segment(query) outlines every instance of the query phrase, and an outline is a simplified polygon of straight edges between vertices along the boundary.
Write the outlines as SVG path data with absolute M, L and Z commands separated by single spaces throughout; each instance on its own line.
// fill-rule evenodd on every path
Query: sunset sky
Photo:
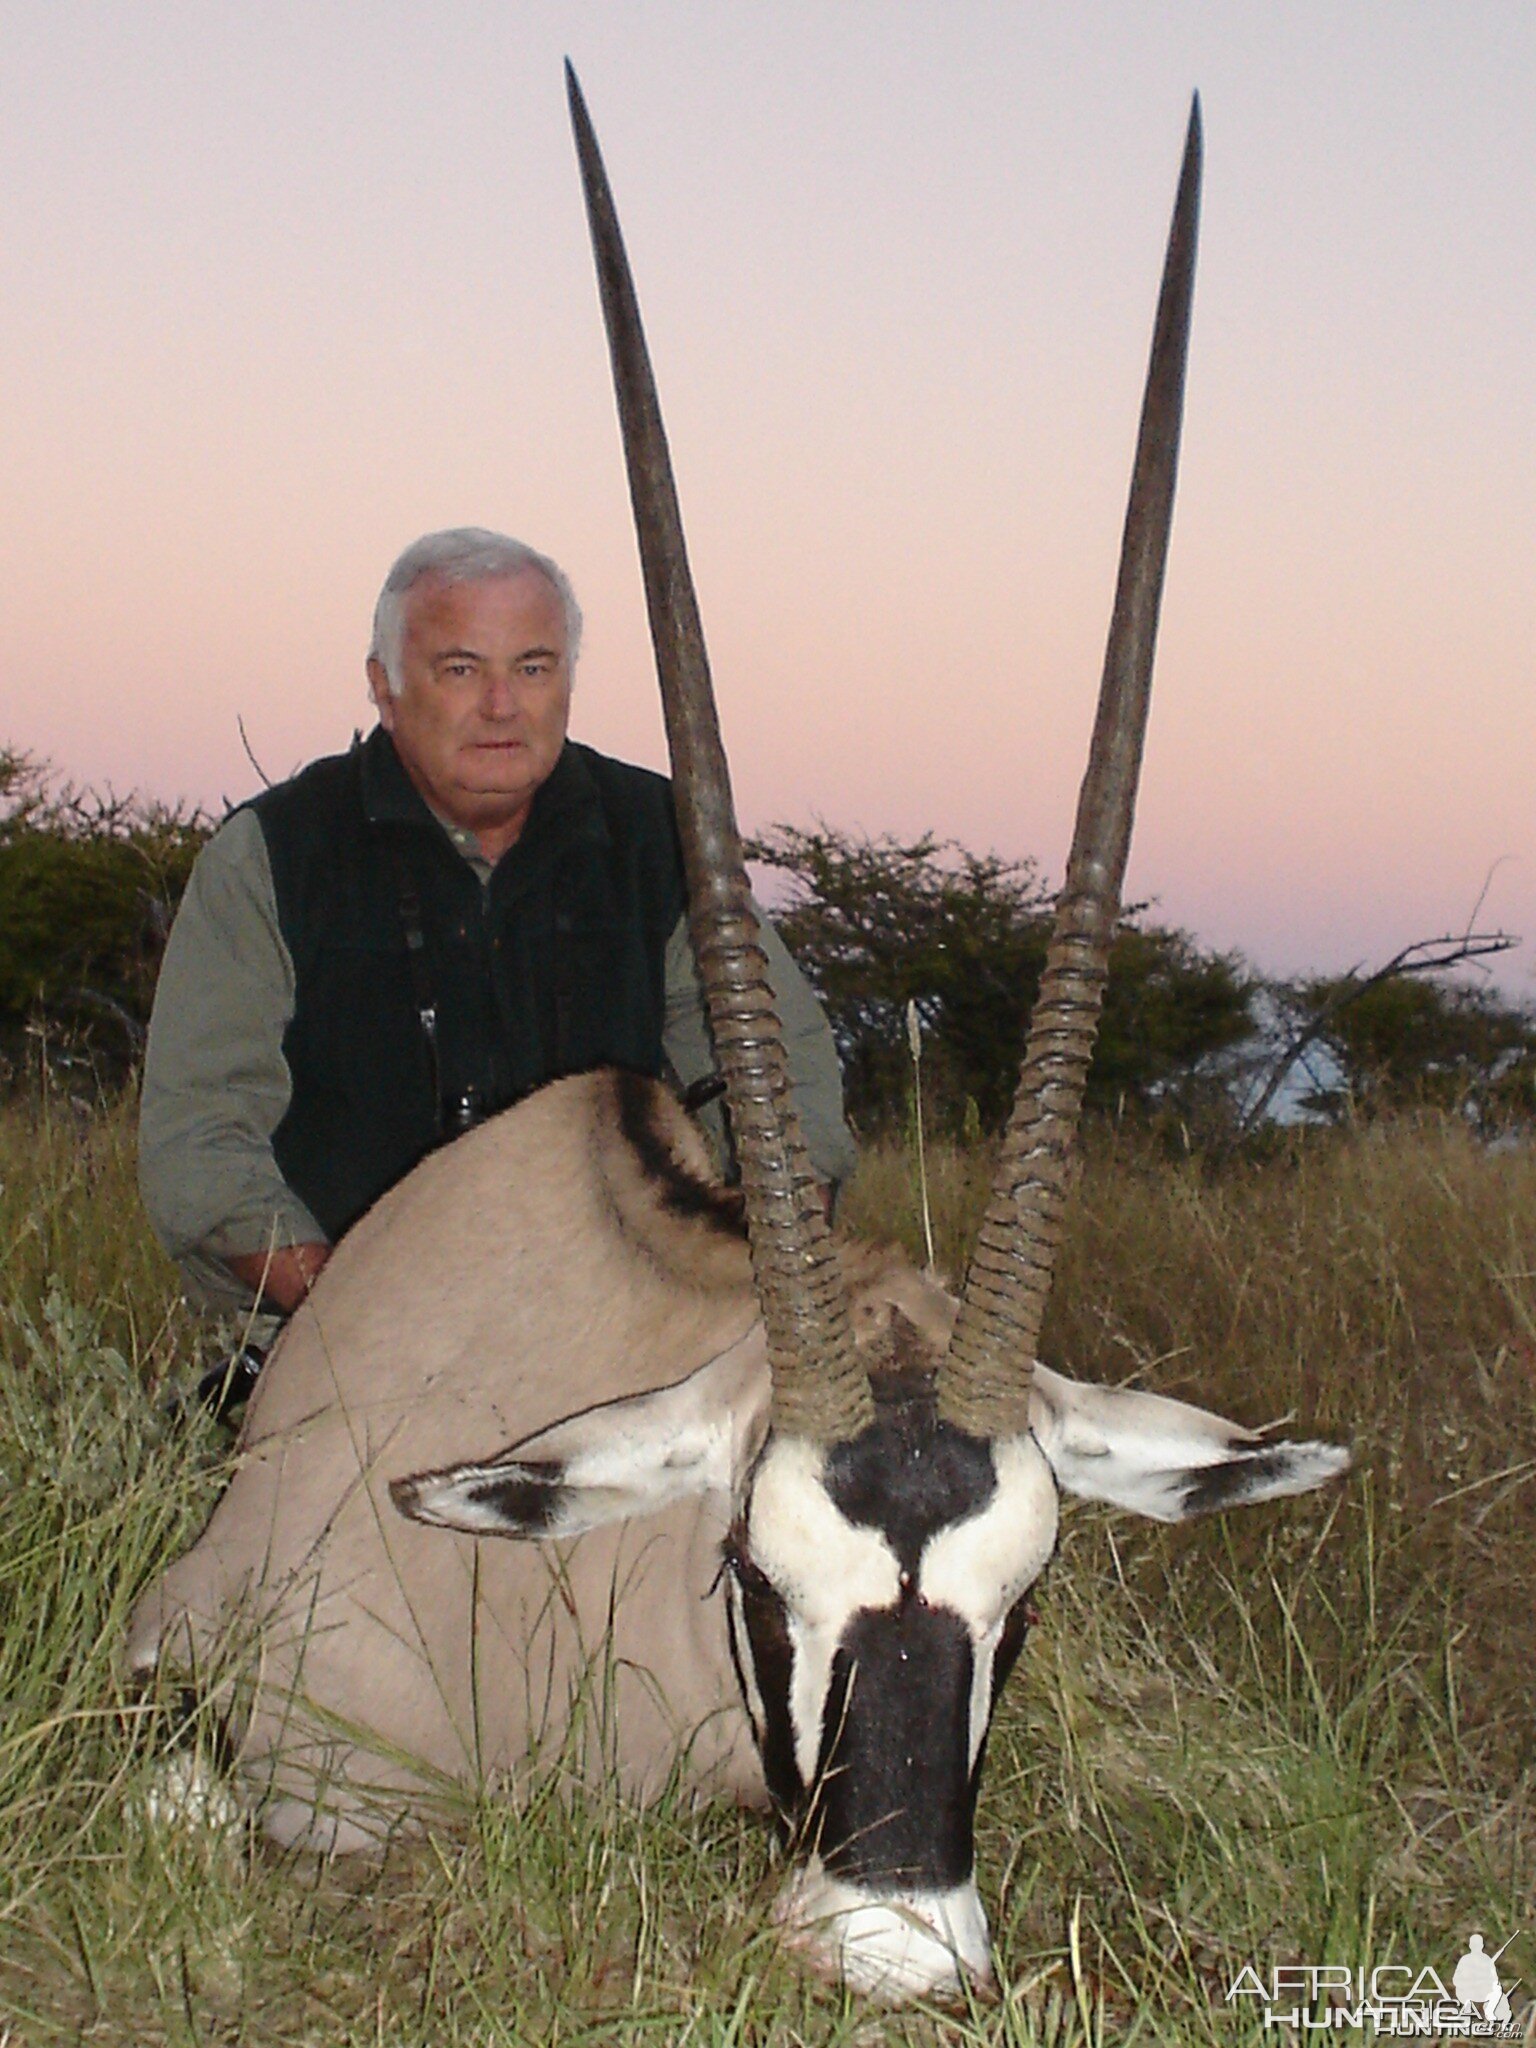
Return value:
M 559 67 L 568 52 L 581 75 L 625 224 L 671 436 L 742 819 L 944 834 L 1061 872 L 1097 685 L 1158 272 L 1191 90 L 1206 112 L 1206 200 L 1180 493 L 1130 890 L 1207 943 L 1240 947 L 1265 970 L 1340 969 L 1477 918 L 1536 938 L 1536 8 L 1527 0 L 1164 0 L 1164 4 L 741 0 L 135 0 L 8 0 L 0 30 L 0 504 L 6 572 L 0 734 L 78 779 L 218 806 L 257 787 L 236 724 L 274 778 L 370 724 L 362 667 L 373 597 L 392 556 L 423 529 L 476 522 L 519 534 L 565 564 L 589 620 L 573 729 L 581 739 L 659 767 L 662 741 L 610 387 Z M 1503 986 L 1536 997 L 1531 945 L 1503 964 Z

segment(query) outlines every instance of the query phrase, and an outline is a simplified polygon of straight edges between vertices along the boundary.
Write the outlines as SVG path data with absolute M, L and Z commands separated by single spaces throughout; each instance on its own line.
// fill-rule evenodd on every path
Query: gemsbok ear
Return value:
M 470 1534 L 533 1540 L 572 1537 L 619 1520 L 653 1512 L 675 1501 L 713 1491 L 730 1495 L 753 1458 L 766 1430 L 768 1385 L 762 1328 L 756 1324 L 744 1339 L 672 1387 L 597 1406 L 560 1421 L 481 1463 L 466 1464 L 391 1480 L 390 1493 L 397 1510 L 409 1519 Z
M 1030 1426 L 1063 1491 L 1078 1498 L 1107 1502 L 1169 1524 L 1228 1507 L 1309 1491 L 1348 1471 L 1352 1458 L 1347 1448 L 1321 1443 L 1269 1442 L 1256 1433 L 1177 1400 L 1138 1391 L 1079 1384 L 1035 1364 L 1030 1399 Z

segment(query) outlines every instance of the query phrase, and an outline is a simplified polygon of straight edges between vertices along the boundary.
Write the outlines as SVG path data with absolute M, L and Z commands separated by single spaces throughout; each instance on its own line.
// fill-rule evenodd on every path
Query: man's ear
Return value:
M 393 731 L 395 714 L 395 699 L 384 664 L 375 656 L 370 656 L 367 662 L 367 675 L 370 693 L 378 711 L 381 724 L 386 731 Z
M 568 1537 L 709 1492 L 732 1496 L 766 1433 L 768 1384 L 763 1329 L 757 1323 L 744 1339 L 675 1386 L 584 1410 L 510 1447 L 489 1460 L 391 1480 L 390 1491 L 397 1510 L 410 1519 L 471 1534 L 530 1539 Z
M 1206 1512 L 1311 1490 L 1348 1470 L 1352 1459 L 1348 1448 L 1321 1443 L 1276 1442 L 1188 1404 L 1136 1390 L 1077 1384 L 1037 1364 L 1032 1370 L 1030 1426 L 1064 1493 L 1124 1507 L 1161 1521 L 1178 1522 Z

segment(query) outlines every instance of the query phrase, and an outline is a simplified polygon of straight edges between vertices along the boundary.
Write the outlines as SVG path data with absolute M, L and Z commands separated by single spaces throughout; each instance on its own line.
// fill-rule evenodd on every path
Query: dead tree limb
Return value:
M 243 720 L 243 716 L 237 714 L 237 727 L 244 752 L 264 787 L 269 789 L 275 786 L 257 758 L 251 745 Z

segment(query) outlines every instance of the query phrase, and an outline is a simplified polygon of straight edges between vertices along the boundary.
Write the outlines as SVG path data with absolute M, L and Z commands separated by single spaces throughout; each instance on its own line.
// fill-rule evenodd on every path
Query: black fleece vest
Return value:
M 686 902 L 670 789 L 665 779 L 570 742 L 535 798 L 522 834 L 483 885 L 409 782 L 387 735 L 379 728 L 348 754 L 322 760 L 252 802 L 268 848 L 281 929 L 296 971 L 296 1010 L 282 1042 L 294 1092 L 273 1140 L 278 1167 L 333 1241 L 436 1143 L 442 1131 L 437 1090 L 451 1103 L 469 1093 L 489 1113 L 557 1076 L 609 1064 L 653 1075 L 661 1072 L 665 946 Z M 438 1010 L 436 1071 L 420 1018 L 401 908 L 402 867 L 418 897 L 426 985 Z

